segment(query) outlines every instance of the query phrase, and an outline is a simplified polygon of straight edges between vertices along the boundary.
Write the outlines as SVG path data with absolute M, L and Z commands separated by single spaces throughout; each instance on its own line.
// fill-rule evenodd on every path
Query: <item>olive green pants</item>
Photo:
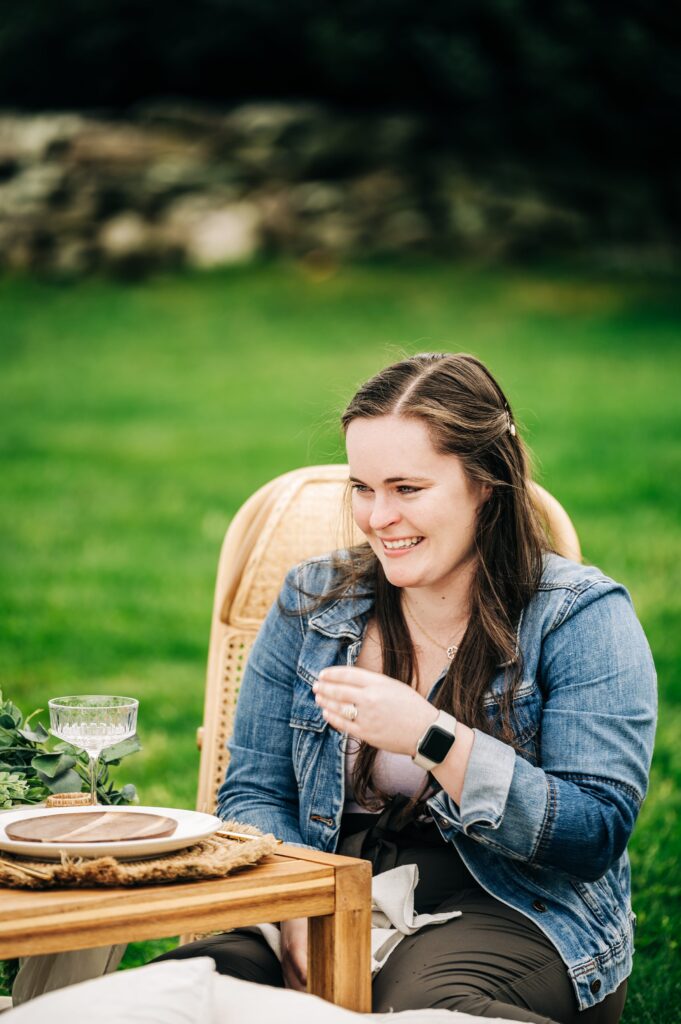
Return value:
M 486 901 L 470 895 L 455 902 L 464 915 L 445 924 L 428 927 L 405 939 L 397 946 L 373 982 L 372 1010 L 377 1013 L 410 1009 L 436 1008 L 456 1010 L 480 1016 L 546 1024 L 617 1024 L 626 996 L 626 983 L 596 1006 L 580 1014 L 565 967 L 542 935 L 527 934 L 526 919 L 488 897 Z M 271 986 L 284 987 L 280 963 L 260 933 L 246 929 L 239 929 L 182 946 L 158 959 L 212 956 L 220 973 Z
M 401 941 L 373 981 L 373 1012 L 431 1008 L 456 1010 L 478 1016 L 548 1024 L 618 1024 L 626 996 L 626 982 L 596 1006 L 580 1013 L 566 967 L 547 937 L 525 916 L 494 899 L 476 883 L 454 849 L 442 840 L 436 826 L 413 823 L 396 832 L 384 816 L 350 815 L 345 819 L 338 852 L 372 859 L 375 873 L 406 863 L 417 863 L 420 881 L 415 893 L 415 909 L 422 914 L 458 909 L 463 915 L 443 924 L 426 927 Z M 232 932 L 207 938 L 166 953 L 160 959 L 211 956 L 220 973 L 273 986 L 284 986 L 279 962 L 258 930 L 237 929 Z

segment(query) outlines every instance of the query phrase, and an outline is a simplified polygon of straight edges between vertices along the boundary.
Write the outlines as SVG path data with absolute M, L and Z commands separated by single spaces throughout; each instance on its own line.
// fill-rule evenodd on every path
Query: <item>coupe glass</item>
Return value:
M 52 733 L 74 746 L 87 752 L 89 759 L 90 788 L 91 804 L 96 805 L 97 762 L 103 749 L 133 736 L 136 731 L 138 700 L 126 697 L 102 695 L 75 695 L 48 700 Z

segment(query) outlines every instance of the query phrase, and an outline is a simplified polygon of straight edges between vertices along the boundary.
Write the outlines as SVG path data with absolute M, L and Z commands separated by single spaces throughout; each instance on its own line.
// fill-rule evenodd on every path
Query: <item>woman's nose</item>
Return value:
M 372 530 L 380 530 L 393 523 L 399 519 L 399 514 L 396 505 L 390 496 L 381 496 L 377 494 L 374 497 L 369 523 Z

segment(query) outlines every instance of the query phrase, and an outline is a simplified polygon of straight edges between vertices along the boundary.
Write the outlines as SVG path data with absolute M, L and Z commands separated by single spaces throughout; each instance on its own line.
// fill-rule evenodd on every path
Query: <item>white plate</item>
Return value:
M 102 807 L 108 812 L 123 812 L 161 814 L 175 819 L 179 823 L 173 835 L 153 839 L 96 843 L 80 842 L 50 843 L 13 840 L 6 833 L 6 826 L 29 817 L 69 813 L 70 814 L 89 813 L 93 810 L 92 806 L 51 808 L 23 806 L 4 813 L 0 816 L 0 850 L 41 860 L 59 860 L 62 852 L 72 856 L 112 856 L 122 859 L 135 859 L 155 856 L 185 848 L 215 833 L 223 824 L 220 818 L 204 813 L 188 810 L 160 807 L 144 807 L 124 805 Z

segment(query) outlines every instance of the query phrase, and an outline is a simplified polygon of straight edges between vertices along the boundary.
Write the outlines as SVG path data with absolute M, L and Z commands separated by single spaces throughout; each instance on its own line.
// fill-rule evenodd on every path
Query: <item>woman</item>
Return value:
M 625 589 L 597 571 L 551 554 L 528 494 L 528 462 L 506 398 L 489 371 L 471 355 L 417 355 L 389 367 L 361 387 L 343 415 L 352 488 L 352 512 L 367 544 L 305 563 L 292 570 L 251 651 L 239 698 L 227 777 L 218 797 L 221 816 L 251 823 L 289 842 L 370 858 L 375 873 L 406 863 L 417 863 L 420 880 L 415 893 L 417 912 L 460 910 L 463 915 L 403 939 L 373 982 L 374 1010 L 437 1007 L 514 1020 L 615 1023 L 622 1013 L 633 948 L 627 843 L 646 790 L 654 732 L 655 678 L 650 652 Z M 306 975 L 306 921 L 282 923 L 282 966 L 258 933 L 243 929 L 174 951 L 170 956 L 210 954 L 225 974 L 303 989 Z

